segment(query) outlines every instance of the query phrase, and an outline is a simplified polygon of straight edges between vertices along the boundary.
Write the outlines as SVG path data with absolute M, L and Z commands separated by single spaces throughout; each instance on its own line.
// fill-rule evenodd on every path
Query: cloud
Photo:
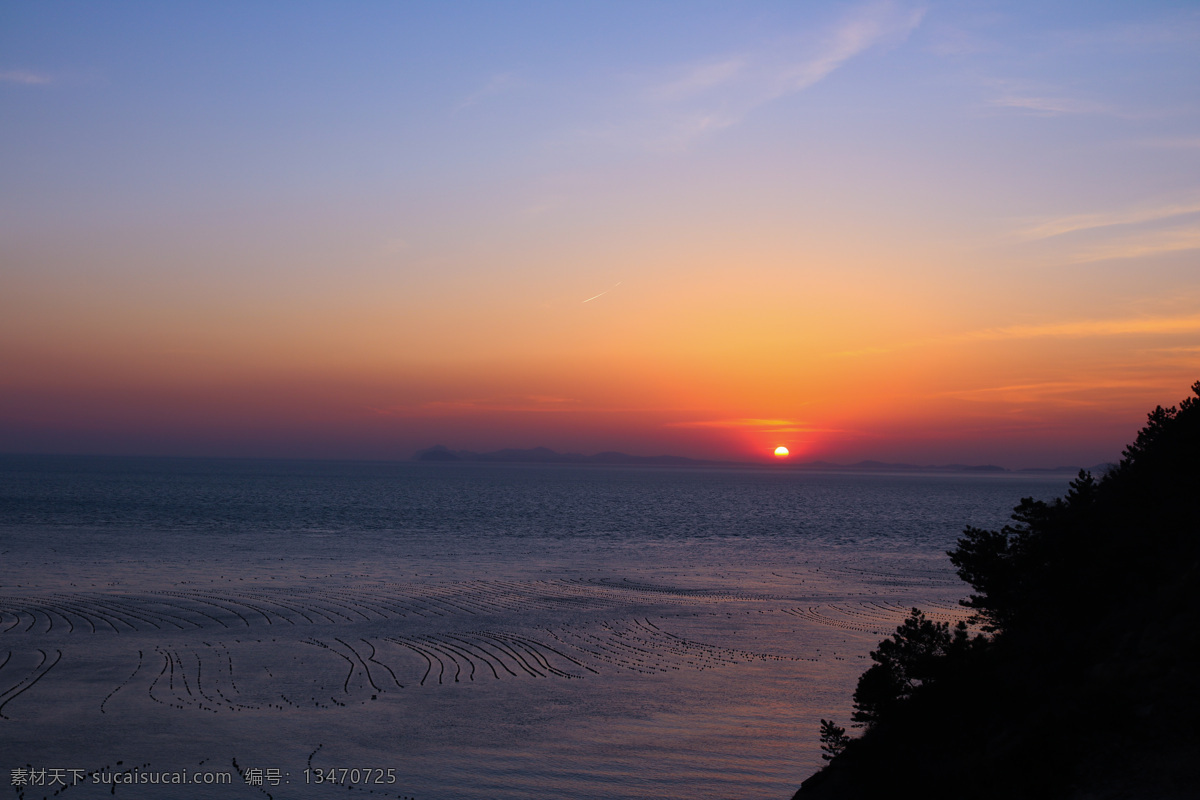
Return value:
M 1012 326 L 981 330 L 963 334 L 961 339 L 986 340 L 1020 339 L 1054 337 L 1059 338 L 1081 338 L 1129 335 L 1153 335 L 1200 332 L 1200 314 L 1169 317 L 1147 317 L 1099 320 L 1085 320 L 1037 325 Z
M 746 60 L 740 57 L 726 59 L 710 63 L 702 63 L 685 68 L 683 75 L 664 84 L 651 87 L 646 93 L 650 98 L 668 102 L 680 101 L 733 81 L 746 69 Z
M 696 428 L 739 429 L 749 428 L 768 433 L 795 433 L 830 432 L 830 429 L 815 428 L 796 421 L 785 419 L 735 418 L 729 419 L 690 421 L 666 423 L 664 427 Z
M 745 53 L 716 57 L 670 69 L 670 74 L 642 89 L 641 98 L 648 106 L 649 117 L 614 132 L 618 136 L 639 139 L 652 145 L 682 146 L 700 136 L 739 124 L 753 109 L 816 85 L 852 58 L 878 45 L 903 40 L 920 24 L 926 9 L 892 2 L 879 2 L 861 6 L 798 55 L 794 38 Z
M 1168 253 L 1200 249 L 1200 227 L 1195 220 L 1183 220 L 1187 217 L 1200 215 L 1200 200 L 1190 198 L 1152 206 L 1143 206 L 1102 213 L 1080 214 L 1044 219 L 1028 225 L 1014 234 L 1016 241 L 1031 242 L 1045 241 L 1070 234 L 1097 233 L 1103 240 L 1077 249 L 1067 257 L 1067 263 L 1077 264 L 1119 259 L 1142 258 Z
M 1019 110 L 1045 116 L 1053 116 L 1069 114 L 1111 114 L 1116 112 L 1112 107 L 1095 101 L 1066 96 L 1050 87 L 1031 85 L 1025 82 L 1008 79 L 996 79 L 985 82 L 993 93 L 993 97 L 985 103 L 992 108 Z
M 371 407 L 371 411 L 382 416 L 406 417 L 453 416 L 482 413 L 511 412 L 535 412 L 580 411 L 579 401 L 572 398 L 542 395 L 528 395 L 484 398 L 459 398 L 398 405 L 383 408 Z
M 582 301 L 582 303 L 587 303 L 609 293 L 611 291 L 617 287 L 621 285 L 622 281 L 618 281 L 614 286 L 588 298 Z
M 10 83 L 24 85 L 45 85 L 53 82 L 52 76 L 40 73 L 36 73 L 24 70 L 0 71 L 0 83 Z
M 715 428 L 766 427 L 793 426 L 799 424 L 791 420 L 782 419 L 736 418 L 732 419 L 709 420 L 666 423 L 670 427 L 711 427 Z
M 980 20 L 976 20 L 974 24 L 956 24 L 947 20 L 943 17 L 941 21 L 934 24 L 929 32 L 927 49 L 935 55 L 949 57 L 973 56 L 995 52 L 1001 48 L 996 42 L 985 37 L 971 28 L 978 27 Z M 991 20 L 982 20 L 985 24 Z
M 1169 253 L 1200 249 L 1200 228 L 1190 227 L 1161 231 L 1151 231 L 1123 238 L 1077 252 L 1071 259 L 1071 263 L 1088 263 L 1100 261 L 1149 257 Z
M 390 256 L 398 255 L 407 251 L 411 248 L 411 245 L 405 238 L 394 237 L 384 241 L 379 250 L 385 255 Z
M 1200 137 L 1167 137 L 1163 138 L 1146 139 L 1138 143 L 1141 146 L 1146 147 L 1168 149 L 1200 149 Z
M 903 10 L 892 3 L 876 3 L 862 8 L 837 28 L 816 56 L 794 65 L 782 73 L 774 97 L 808 88 L 821 80 L 854 56 L 885 40 L 907 37 L 919 24 L 925 13 L 924 8 Z
M 1017 233 L 1018 238 L 1027 241 L 1046 239 L 1076 232 L 1118 226 L 1142 224 L 1192 214 L 1200 213 L 1200 201 L 1190 200 L 1149 207 L 1126 209 L 1114 212 L 1073 215 L 1042 220 Z
M 1101 380 L 1094 379 L 1066 380 L 979 387 L 968 389 L 951 390 L 937 393 L 934 397 L 951 397 L 966 401 L 1014 404 L 1030 404 L 1038 406 L 1100 407 L 1104 408 L 1110 405 L 1115 394 L 1141 395 L 1145 393 L 1148 386 L 1157 385 L 1143 380 Z
M 1152 51 L 1158 54 L 1169 48 L 1181 45 L 1186 48 L 1200 41 L 1200 18 L 1192 11 L 1147 22 L 1130 22 L 1110 24 L 1102 27 L 1077 28 L 1057 33 L 1052 37 L 1055 47 L 1094 52 L 1125 52 Z
M 1055 97 L 1007 94 L 992 100 L 990 104 L 997 107 L 1020 109 L 1046 115 L 1111 113 L 1113 109 L 1109 106 L 1091 101 L 1062 97 Z
M 884 347 L 876 347 L 831 353 L 830 356 L 839 358 L 885 354 L 901 350 L 956 343 L 1048 338 L 1075 339 L 1126 336 L 1147 336 L 1200 333 L 1200 314 L 1187 315 L 1080 320 L 1034 325 L 1016 325 L 974 330 L 952 335 L 915 340 Z
M 504 93 L 518 85 L 518 80 L 516 74 L 512 72 L 493 74 L 484 85 L 461 101 L 454 109 L 457 112 L 478 104 L 486 98 Z

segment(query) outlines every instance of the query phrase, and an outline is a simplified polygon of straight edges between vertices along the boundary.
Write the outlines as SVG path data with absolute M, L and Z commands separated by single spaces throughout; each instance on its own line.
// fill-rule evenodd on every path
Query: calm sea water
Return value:
M 848 720 L 852 688 L 870 649 L 916 605 L 948 622 L 962 615 L 955 602 L 966 593 L 944 555 L 965 525 L 999 526 L 1022 496 L 1059 496 L 1070 476 L 816 473 L 777 470 L 2 457 L 0 472 L 0 776 L 26 797 L 49 797 L 69 783 L 68 797 L 193 798 L 282 797 L 501 798 L 785 798 L 819 765 L 818 719 Z

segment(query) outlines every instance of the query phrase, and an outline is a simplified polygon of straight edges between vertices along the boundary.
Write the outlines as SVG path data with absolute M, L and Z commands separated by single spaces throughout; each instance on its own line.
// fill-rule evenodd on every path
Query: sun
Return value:
M 789 457 L 789 451 L 787 447 L 782 445 L 775 448 L 774 453 L 776 457 L 781 459 Z

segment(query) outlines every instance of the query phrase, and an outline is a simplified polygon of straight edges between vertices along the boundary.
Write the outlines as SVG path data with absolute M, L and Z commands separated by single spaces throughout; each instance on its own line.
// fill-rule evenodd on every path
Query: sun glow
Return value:
M 774 455 L 778 458 L 787 458 L 789 455 L 789 451 L 787 447 L 782 445 L 775 448 Z

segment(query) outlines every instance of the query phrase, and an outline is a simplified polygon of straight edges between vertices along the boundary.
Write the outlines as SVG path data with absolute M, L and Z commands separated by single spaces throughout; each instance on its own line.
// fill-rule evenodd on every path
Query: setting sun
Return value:
M 787 447 L 782 445 L 775 448 L 774 455 L 778 458 L 785 458 L 789 456 L 789 451 Z

